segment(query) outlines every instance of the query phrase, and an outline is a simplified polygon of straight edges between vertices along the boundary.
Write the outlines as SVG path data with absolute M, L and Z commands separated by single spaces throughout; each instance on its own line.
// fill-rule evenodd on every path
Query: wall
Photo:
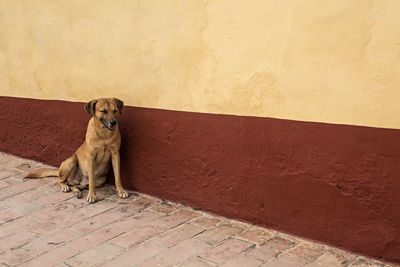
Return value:
M 399 1 L 380 0 L 326 1 L 312 0 L 294 1 L 290 0 L 278 1 L 187 1 L 47 1 L 43 0 L 19 1 L 6 0 L 0 2 L 0 86 L 2 95 L 77 101 L 86 101 L 93 98 L 113 95 L 125 100 L 127 105 L 209 113 L 245 115 L 396 128 L 400 128 L 400 110 L 398 106 L 400 79 L 400 32 Z
M 185 203 L 224 215 L 252 222 L 327 243 L 384 260 L 400 262 L 400 201 L 398 191 L 400 187 L 400 110 L 398 106 L 400 78 L 400 18 L 397 14 L 400 6 L 398 1 L 300 1 L 252 1 L 245 4 L 241 1 L 37 1 L 0 1 L 0 150 L 56 165 L 73 153 L 83 140 L 88 117 L 82 104 L 93 98 L 114 96 L 124 100 L 126 106 L 119 121 L 123 139 L 122 153 L 123 183 L 127 187 Z

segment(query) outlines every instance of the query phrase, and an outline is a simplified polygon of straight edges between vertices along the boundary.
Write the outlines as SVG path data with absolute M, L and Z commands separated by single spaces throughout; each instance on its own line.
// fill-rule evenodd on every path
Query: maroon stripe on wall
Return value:
M 385 260 L 400 263 L 400 130 L 293 121 L 280 119 L 194 113 L 130 107 L 125 107 L 119 121 L 123 138 L 121 151 L 123 184 L 128 188 L 181 202 L 233 218 L 237 218 L 308 238 L 321 241 L 353 251 Z M 49 101 L 4 97 L 0 97 L 0 150 L 55 165 L 71 155 L 83 141 L 89 117 L 82 104 L 62 101 Z

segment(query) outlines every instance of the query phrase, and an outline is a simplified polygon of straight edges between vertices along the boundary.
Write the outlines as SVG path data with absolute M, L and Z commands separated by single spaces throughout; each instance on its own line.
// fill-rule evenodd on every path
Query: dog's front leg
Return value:
M 112 150 L 112 162 L 113 170 L 115 178 L 115 183 L 118 196 L 122 198 L 127 198 L 128 196 L 128 194 L 124 189 L 121 182 L 120 171 L 120 155 L 118 150 Z
M 89 189 L 88 193 L 87 200 L 89 203 L 93 203 L 96 201 L 95 188 L 94 174 L 93 165 L 94 165 L 93 163 L 94 157 L 90 157 L 88 161 L 88 173 Z

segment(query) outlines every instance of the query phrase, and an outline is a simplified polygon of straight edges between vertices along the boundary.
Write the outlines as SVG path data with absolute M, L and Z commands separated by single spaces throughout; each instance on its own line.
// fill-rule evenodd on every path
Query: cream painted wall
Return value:
M 274 117 L 300 120 L 400 128 L 400 1 L 396 0 L 252 0 L 248 1 L 230 0 L 215 1 L 183 0 L 155 1 L 111 0 L 70 0 L 60 1 L 32 0 L 28 1 L 2 0 L 0 4 L 0 95 L 80 101 L 106 96 L 115 96 L 124 100 L 127 105 L 202 112 Z

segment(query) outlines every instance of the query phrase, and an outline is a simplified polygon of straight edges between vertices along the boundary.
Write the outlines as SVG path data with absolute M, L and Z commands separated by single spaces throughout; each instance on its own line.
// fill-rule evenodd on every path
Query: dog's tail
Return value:
M 59 172 L 58 169 L 42 169 L 37 171 L 29 173 L 24 177 L 27 178 L 36 178 L 53 177 L 57 177 L 59 176 Z

